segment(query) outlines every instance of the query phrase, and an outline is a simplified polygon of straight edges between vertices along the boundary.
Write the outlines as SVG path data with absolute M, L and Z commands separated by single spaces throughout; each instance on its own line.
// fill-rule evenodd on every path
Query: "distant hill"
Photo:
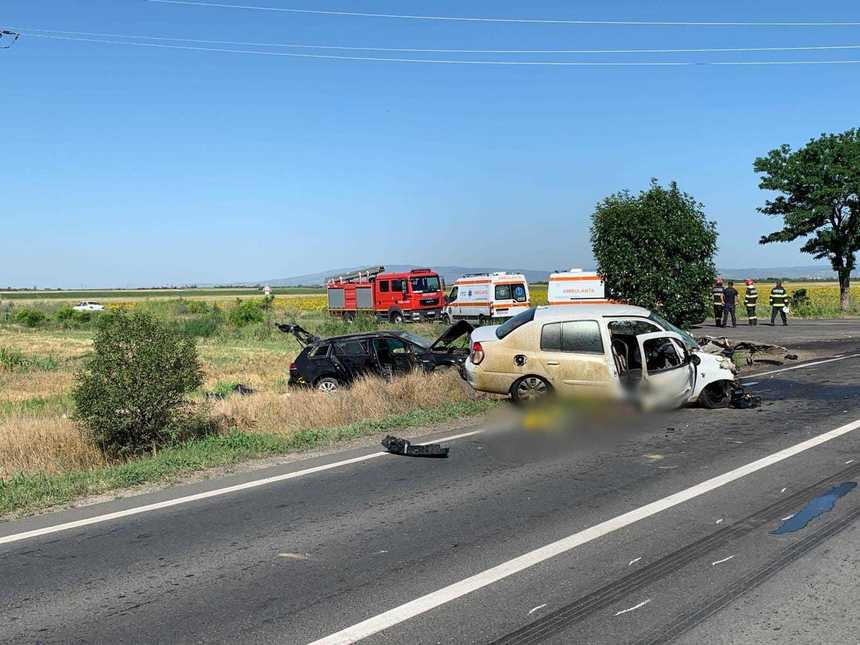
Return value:
M 719 275 L 725 278 L 734 279 L 746 279 L 781 278 L 793 280 L 836 280 L 836 273 L 828 265 L 809 265 L 807 266 L 751 268 L 722 268 L 718 269 Z
M 447 284 L 451 284 L 458 278 L 466 274 L 483 273 L 499 271 L 508 271 L 512 273 L 522 273 L 530 283 L 547 281 L 548 277 L 552 270 L 539 270 L 521 269 L 510 267 L 473 267 L 451 266 L 433 266 L 432 268 L 437 271 Z M 367 267 L 366 266 L 333 269 L 322 272 L 264 281 L 258 284 L 267 284 L 271 286 L 316 286 L 323 285 L 327 277 L 353 272 Z M 419 268 L 419 265 L 385 265 L 387 271 L 399 272 Z

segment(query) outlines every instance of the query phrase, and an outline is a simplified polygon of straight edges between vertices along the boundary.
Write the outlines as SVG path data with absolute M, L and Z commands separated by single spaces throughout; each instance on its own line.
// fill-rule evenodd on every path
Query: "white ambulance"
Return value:
M 450 322 L 462 319 L 477 320 L 481 325 L 492 319 L 508 318 L 530 308 L 528 282 L 523 274 L 496 273 L 467 275 L 456 280 L 446 299 L 446 306 L 442 316 L 444 320 Z
M 604 304 L 614 302 L 606 298 L 603 281 L 597 273 L 572 267 L 569 271 L 552 273 L 549 277 L 547 293 L 548 305 L 571 304 Z

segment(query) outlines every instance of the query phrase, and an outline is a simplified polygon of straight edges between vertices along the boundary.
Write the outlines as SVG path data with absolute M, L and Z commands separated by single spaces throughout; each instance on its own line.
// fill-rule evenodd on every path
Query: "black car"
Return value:
M 435 342 L 405 331 L 381 331 L 357 333 L 321 339 L 311 334 L 297 325 L 277 325 L 281 331 L 293 334 L 304 347 L 290 367 L 289 385 L 297 387 L 312 387 L 324 392 L 332 392 L 351 383 L 360 376 L 372 375 L 388 378 L 420 369 L 428 373 L 442 367 L 459 368 L 468 356 L 468 336 L 473 328 L 467 321 L 460 321 L 449 327 Z M 456 343 L 465 336 L 467 342 Z

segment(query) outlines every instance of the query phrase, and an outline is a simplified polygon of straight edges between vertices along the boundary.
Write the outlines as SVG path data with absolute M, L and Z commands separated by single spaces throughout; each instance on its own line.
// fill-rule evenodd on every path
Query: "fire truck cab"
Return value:
M 503 272 L 493 272 L 495 273 L 466 275 L 456 280 L 446 300 L 446 305 L 443 317 L 449 322 L 465 319 L 476 320 L 479 324 L 483 324 L 494 318 L 506 319 L 530 308 L 528 282 L 523 274 L 511 274 Z
M 381 319 L 396 323 L 404 321 L 434 320 L 440 317 L 444 301 L 443 285 L 437 273 L 428 268 L 415 269 L 405 272 L 384 272 L 384 267 L 380 266 L 340 276 L 331 277 L 327 281 L 328 309 L 331 314 L 341 316 L 348 320 L 354 319 L 359 313 L 373 315 Z

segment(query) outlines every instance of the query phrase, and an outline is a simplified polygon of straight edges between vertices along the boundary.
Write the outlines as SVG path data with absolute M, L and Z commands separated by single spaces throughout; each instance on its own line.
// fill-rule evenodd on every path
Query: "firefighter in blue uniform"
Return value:
M 722 322 L 724 307 L 724 292 L 722 279 L 718 277 L 712 291 L 713 304 L 715 321 L 717 327 L 722 327 L 723 321 Z
M 783 326 L 787 325 L 787 317 L 786 313 L 788 308 L 789 301 L 787 293 L 782 284 L 782 280 L 777 280 L 775 287 L 771 291 L 769 302 L 771 307 L 771 325 L 775 325 L 775 319 L 778 312 L 780 316 Z
M 751 326 L 757 326 L 757 304 L 758 296 L 756 287 L 751 279 L 747 279 L 744 297 L 744 303 L 747 311 L 748 323 Z

